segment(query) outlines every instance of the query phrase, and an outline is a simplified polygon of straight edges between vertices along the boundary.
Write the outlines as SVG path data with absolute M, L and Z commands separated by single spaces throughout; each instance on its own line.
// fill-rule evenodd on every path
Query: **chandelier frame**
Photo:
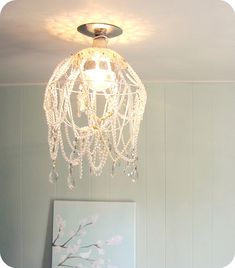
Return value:
M 73 175 L 73 166 L 80 166 L 80 179 L 83 175 L 83 161 L 85 157 L 87 158 L 91 173 L 97 176 L 101 175 L 104 167 L 108 159 L 111 159 L 112 163 L 111 175 L 114 175 L 116 167 L 120 165 L 120 161 L 124 161 L 124 173 L 135 181 L 138 177 L 137 163 L 138 159 L 137 152 L 137 145 L 140 122 L 142 121 L 147 97 L 145 89 L 139 77 L 125 59 L 113 50 L 107 48 L 107 38 L 116 36 L 122 33 L 122 29 L 112 24 L 100 23 L 91 23 L 78 26 L 78 31 L 86 35 L 93 37 L 93 47 L 84 49 L 61 62 L 57 67 L 51 77 L 47 85 L 44 101 L 44 106 L 48 127 L 48 138 L 52 167 L 49 177 L 50 182 L 56 182 L 58 178 L 58 173 L 56 170 L 56 160 L 60 149 L 63 157 L 68 164 L 69 174 L 67 179 L 68 187 L 72 190 L 75 186 L 75 179 Z M 81 116 L 85 117 L 87 122 L 85 126 L 79 126 Z M 97 113 L 101 107 L 101 114 Z M 103 98 L 101 103 L 99 103 L 101 97 Z M 76 98 L 76 105 L 73 104 Z M 73 97 L 77 94 L 77 98 Z M 74 105 L 76 109 L 74 113 Z

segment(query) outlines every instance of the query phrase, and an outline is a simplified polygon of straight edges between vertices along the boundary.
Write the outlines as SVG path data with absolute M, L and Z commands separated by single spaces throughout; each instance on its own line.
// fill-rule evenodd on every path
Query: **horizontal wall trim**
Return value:
M 47 84 L 44 82 L 37 82 L 39 83 L 31 82 L 21 82 L 17 83 L 19 82 L 15 82 L 13 83 L 0 83 L 0 87 L 7 87 L 12 86 L 10 87 L 21 86 L 42 86 Z
M 150 84 L 159 84 L 176 83 L 197 83 L 235 83 L 235 80 L 143 80 L 142 79 L 143 83 Z M 46 82 L 16 82 L 12 83 L 0 83 L 0 87 L 5 87 L 26 86 L 44 86 L 48 83 Z

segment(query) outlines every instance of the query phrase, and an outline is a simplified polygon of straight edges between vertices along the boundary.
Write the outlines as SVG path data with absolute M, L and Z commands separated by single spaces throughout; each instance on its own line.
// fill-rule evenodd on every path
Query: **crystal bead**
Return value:
M 136 182 L 136 178 L 133 177 L 132 180 L 133 184 L 134 183 Z
M 69 189 L 72 190 L 75 188 L 75 180 L 73 176 L 71 175 L 73 174 L 69 174 L 67 178 L 67 184 Z
M 83 178 L 83 168 L 82 159 L 80 159 L 80 169 L 79 176 L 79 180 L 82 180 Z
M 49 175 L 49 182 L 52 183 L 56 183 L 56 182 L 58 179 L 58 174 L 54 167 L 53 167 Z

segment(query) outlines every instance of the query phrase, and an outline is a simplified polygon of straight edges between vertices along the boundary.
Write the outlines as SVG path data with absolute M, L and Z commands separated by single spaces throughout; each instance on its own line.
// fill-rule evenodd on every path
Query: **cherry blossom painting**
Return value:
M 54 201 L 54 208 L 53 234 L 52 243 L 52 268 L 64 267 L 77 268 L 135 268 L 135 203 L 131 202 L 104 202 L 82 201 Z

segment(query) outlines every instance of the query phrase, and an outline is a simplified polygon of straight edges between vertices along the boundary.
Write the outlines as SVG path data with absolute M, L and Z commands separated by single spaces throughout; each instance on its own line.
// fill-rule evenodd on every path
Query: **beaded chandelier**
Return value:
M 111 162 L 111 175 L 115 174 L 115 168 L 124 162 L 123 169 L 125 174 L 134 180 L 138 177 L 137 164 L 137 142 L 140 124 L 143 117 L 146 101 L 146 91 L 140 79 L 130 65 L 117 53 L 112 50 L 107 48 L 107 42 L 108 38 L 116 36 L 122 33 L 121 29 L 115 25 L 91 23 L 82 25 L 78 27 L 78 31 L 88 36 L 93 37 L 93 47 L 84 49 L 61 62 L 56 68 L 47 85 L 44 102 L 44 106 L 48 127 L 48 138 L 50 154 L 52 161 L 52 169 L 49 175 L 49 179 L 52 183 L 56 182 L 58 178 L 58 174 L 56 170 L 56 161 L 59 149 L 63 157 L 68 164 L 69 172 L 67 180 L 68 187 L 72 190 L 75 186 L 75 178 L 73 172 L 74 166 L 79 166 L 79 177 L 82 178 L 83 174 L 83 160 L 87 159 L 89 167 L 91 173 L 97 176 L 100 176 L 106 163 L 110 158 Z

